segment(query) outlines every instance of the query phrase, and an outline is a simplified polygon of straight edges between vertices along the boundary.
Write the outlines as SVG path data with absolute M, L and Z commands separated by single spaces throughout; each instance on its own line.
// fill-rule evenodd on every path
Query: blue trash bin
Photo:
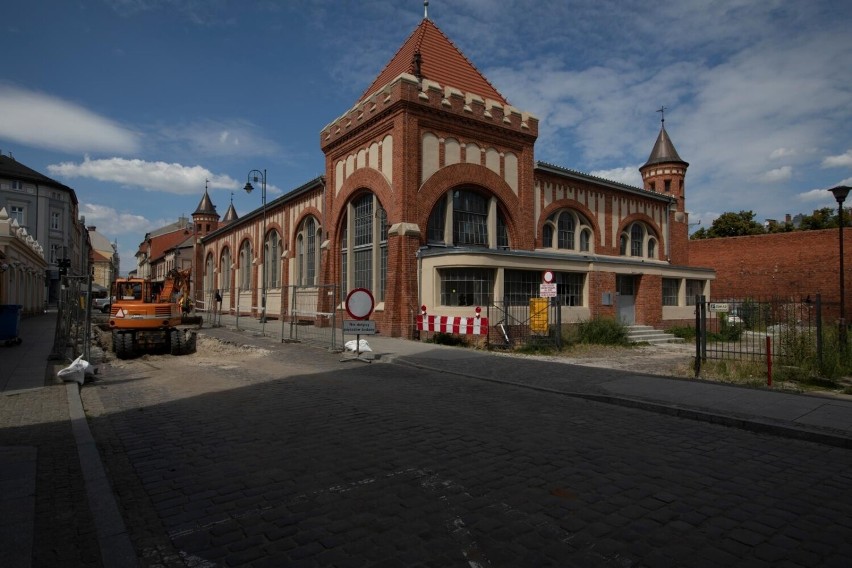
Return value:
M 22 305 L 0 305 L 0 341 L 4 341 L 6 345 L 15 344 L 20 344 L 21 340 L 19 336 L 20 321 L 20 317 L 22 309 Z

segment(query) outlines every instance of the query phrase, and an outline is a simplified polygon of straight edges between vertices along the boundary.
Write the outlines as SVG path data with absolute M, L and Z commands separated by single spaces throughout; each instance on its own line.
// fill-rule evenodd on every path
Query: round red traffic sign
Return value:
M 543 273 L 543 279 L 544 283 L 552 283 L 554 279 L 554 274 L 552 271 L 548 270 Z
M 371 292 L 365 288 L 355 288 L 347 296 L 345 305 L 347 313 L 353 318 L 359 320 L 368 319 L 374 308 L 374 298 Z

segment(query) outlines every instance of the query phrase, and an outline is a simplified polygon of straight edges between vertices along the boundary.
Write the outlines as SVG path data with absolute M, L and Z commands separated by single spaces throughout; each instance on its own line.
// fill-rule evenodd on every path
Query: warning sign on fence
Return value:
M 530 298 L 530 318 L 529 323 L 531 332 L 536 333 L 548 333 L 549 328 L 548 313 L 549 298 Z

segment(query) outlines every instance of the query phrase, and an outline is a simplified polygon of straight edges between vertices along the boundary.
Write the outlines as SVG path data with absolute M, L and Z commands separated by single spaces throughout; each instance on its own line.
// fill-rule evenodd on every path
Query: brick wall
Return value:
M 711 267 L 716 270 L 716 279 L 711 287 L 713 298 L 772 296 L 809 295 L 813 298 L 818 293 L 822 295 L 823 303 L 839 302 L 839 230 L 832 229 L 737 237 L 695 240 L 689 241 L 689 260 L 691 265 Z M 850 277 L 852 269 L 852 229 L 844 229 L 844 254 L 845 290 L 848 296 L 852 291 Z M 847 319 L 850 304 L 847 300 Z

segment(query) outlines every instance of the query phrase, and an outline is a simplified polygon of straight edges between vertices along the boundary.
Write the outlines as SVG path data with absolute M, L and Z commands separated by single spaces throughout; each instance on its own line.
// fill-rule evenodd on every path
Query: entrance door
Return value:
M 617 316 L 618 320 L 626 325 L 633 325 L 635 322 L 635 277 L 631 275 L 617 275 L 616 279 L 617 299 Z

